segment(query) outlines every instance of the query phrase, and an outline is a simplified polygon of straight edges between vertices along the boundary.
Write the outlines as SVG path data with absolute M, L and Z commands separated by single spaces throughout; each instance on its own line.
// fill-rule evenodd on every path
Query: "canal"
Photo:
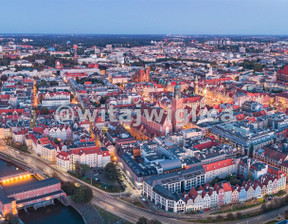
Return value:
M 46 207 L 47 208 L 39 208 L 36 210 L 32 209 L 34 208 L 29 208 L 27 213 L 23 210 L 19 210 L 19 218 L 26 224 L 55 224 L 59 223 L 80 224 L 84 224 L 84 222 L 81 216 L 75 209 L 70 206 L 65 207 L 67 206 L 62 205 L 59 201 L 55 200 L 55 205 L 51 205 Z

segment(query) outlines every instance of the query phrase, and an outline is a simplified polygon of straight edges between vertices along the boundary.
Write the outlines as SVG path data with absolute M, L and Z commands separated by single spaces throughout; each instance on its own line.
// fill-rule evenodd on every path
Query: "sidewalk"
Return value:
M 104 221 L 98 212 L 93 205 L 89 203 L 81 204 L 77 204 L 72 201 L 70 197 L 69 199 L 70 205 L 81 215 L 83 219 L 85 224 L 96 224 L 94 223 L 100 224 L 104 224 Z

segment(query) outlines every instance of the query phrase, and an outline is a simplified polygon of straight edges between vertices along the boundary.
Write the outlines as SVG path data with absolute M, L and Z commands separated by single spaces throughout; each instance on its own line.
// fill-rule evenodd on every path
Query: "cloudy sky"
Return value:
M 288 34 L 288 0 L 1 0 L 0 4 L 1 8 L 0 19 L 0 33 L 76 33 L 111 34 L 224 34 Z

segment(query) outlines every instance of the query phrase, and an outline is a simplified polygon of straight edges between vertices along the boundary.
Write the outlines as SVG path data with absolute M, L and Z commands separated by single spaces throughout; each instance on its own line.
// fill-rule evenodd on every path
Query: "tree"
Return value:
M 19 224 L 20 223 L 18 218 L 15 216 L 11 214 L 7 214 L 5 217 L 5 219 L 4 224 Z
M 105 96 L 100 99 L 100 104 L 105 104 L 106 100 L 110 97 L 109 96 Z
M 58 86 L 59 85 L 57 81 L 54 80 L 50 82 L 50 86 L 53 87 L 54 86 Z
M 70 101 L 71 101 L 75 98 L 73 94 L 71 92 L 70 94 Z
M 261 210 L 263 211 L 267 211 L 267 206 L 265 202 L 263 205 L 262 203 Z
M 2 75 L 0 79 L 1 79 L 1 81 L 5 82 L 5 81 L 9 80 L 8 79 L 7 75 L 3 74 L 5 75 Z
M 89 166 L 85 164 L 81 164 L 81 172 L 83 176 L 90 168 Z
M 288 210 L 285 210 L 284 215 L 284 217 L 287 221 L 288 217 Z
M 140 217 L 138 220 L 137 224 L 148 224 L 148 222 L 147 218 L 143 217 Z
M 59 145 L 61 141 L 62 140 L 60 140 L 56 138 L 53 139 L 55 140 L 53 140 L 56 145 Z
M 40 109 L 40 113 L 44 115 L 48 115 L 49 113 L 49 109 L 47 107 L 43 107 Z
M 85 164 L 81 164 L 78 162 L 76 162 L 75 165 L 74 173 L 77 178 L 81 179 L 83 176 L 90 168 L 89 166 Z
M 216 182 L 217 184 L 220 180 L 221 179 L 217 176 L 212 180 L 210 182 L 211 185 L 215 185 Z
M 66 194 L 69 195 L 73 195 L 75 193 L 76 187 L 72 182 L 62 182 L 61 187 Z
M 223 216 L 219 215 L 218 215 L 216 219 L 219 220 L 223 220 Z
M 57 173 L 55 172 L 53 172 L 52 177 L 58 179 L 60 179 Z
M 254 67 L 254 71 L 257 72 L 262 72 L 263 70 L 263 66 L 260 64 L 255 64 Z
M 78 162 L 76 162 L 75 165 L 74 174 L 75 172 L 76 177 L 80 179 L 82 176 L 81 168 L 81 164 Z
M 39 84 L 43 87 L 46 87 L 47 85 L 47 84 L 46 80 L 41 80 L 41 84 Z
M 73 196 L 72 194 L 72 200 L 76 203 L 88 203 L 92 200 L 93 196 L 93 191 L 89 187 L 81 185 L 81 186 L 75 189 L 75 192 Z
M 284 199 L 285 203 L 288 203 L 288 195 L 286 195 Z
M 242 217 L 242 215 L 239 211 L 238 213 L 237 211 L 236 216 L 237 219 L 241 219 Z
M 113 163 L 109 163 L 105 166 L 104 171 L 105 175 L 108 179 L 113 180 L 117 180 L 120 176 L 119 170 L 117 168 L 116 170 L 116 165 Z
M 228 220 L 233 220 L 234 219 L 234 215 L 232 213 L 228 213 L 226 217 Z

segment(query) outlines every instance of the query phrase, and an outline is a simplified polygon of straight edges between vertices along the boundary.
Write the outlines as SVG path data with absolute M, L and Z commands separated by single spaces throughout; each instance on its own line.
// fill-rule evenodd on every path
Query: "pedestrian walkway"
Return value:
M 96 224 L 94 223 L 100 224 L 104 224 L 104 222 L 102 218 L 93 205 L 89 203 L 82 204 L 78 204 L 74 203 L 71 199 L 70 205 L 77 210 L 79 214 L 81 214 L 82 217 L 85 223 L 86 224 Z

